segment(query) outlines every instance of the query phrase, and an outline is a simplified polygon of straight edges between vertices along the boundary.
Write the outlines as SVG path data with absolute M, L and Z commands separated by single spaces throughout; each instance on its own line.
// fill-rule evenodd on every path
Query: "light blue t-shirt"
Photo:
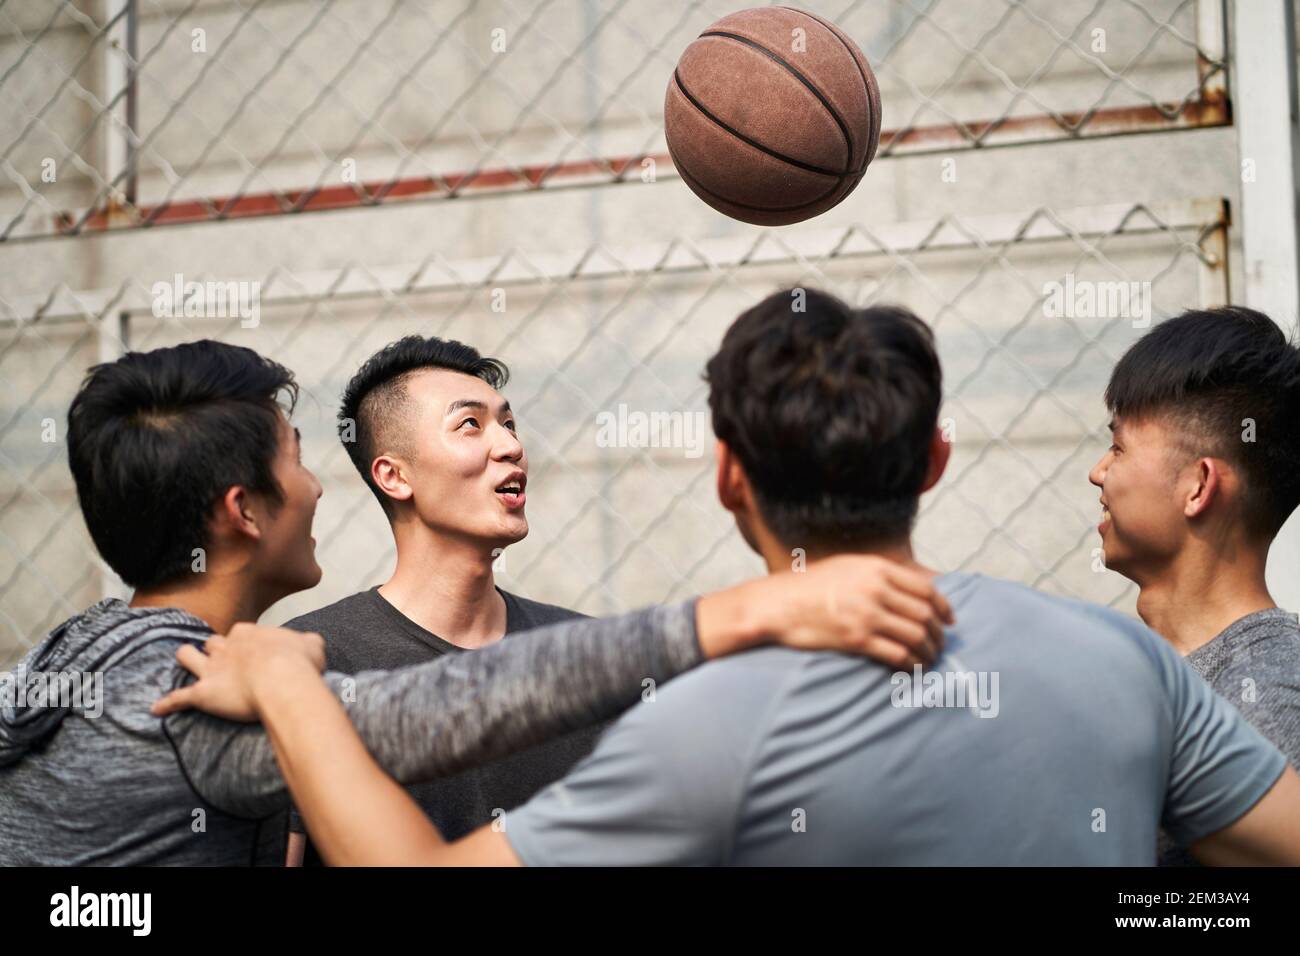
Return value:
M 1254 805 L 1281 775 L 1286 759 L 1148 628 L 1115 611 L 978 575 L 951 573 L 936 581 L 957 613 L 942 660 L 927 672 L 897 672 L 858 657 L 772 648 L 713 662 L 664 686 L 611 727 L 593 753 L 569 774 L 505 817 L 505 832 L 516 854 L 527 865 L 708 864 L 813 865 L 1152 865 L 1160 824 L 1185 845 L 1230 825 Z

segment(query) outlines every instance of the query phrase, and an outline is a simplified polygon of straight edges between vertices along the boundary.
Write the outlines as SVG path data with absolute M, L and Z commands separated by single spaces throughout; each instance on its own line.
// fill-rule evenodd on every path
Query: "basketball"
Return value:
M 879 89 L 870 65 L 855 43 L 833 24 L 819 16 L 787 7 L 745 9 L 714 22 L 684 50 L 668 86 L 665 104 L 665 131 L 670 154 L 681 176 L 692 191 L 716 210 L 742 222 L 771 226 L 799 223 L 834 207 L 854 190 L 877 150 L 881 124 Z

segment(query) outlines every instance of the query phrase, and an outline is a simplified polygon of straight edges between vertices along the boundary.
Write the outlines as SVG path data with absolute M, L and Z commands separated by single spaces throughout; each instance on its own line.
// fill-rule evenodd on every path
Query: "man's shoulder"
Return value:
M 1011 607 L 1046 614 L 1058 614 L 1103 623 L 1120 630 L 1142 632 L 1148 631 L 1141 622 L 1113 608 L 1073 597 L 1056 594 L 1016 581 L 974 573 L 950 572 L 939 577 L 935 583 L 949 597 L 967 598 L 994 606 Z
M 569 620 L 586 618 L 589 616 L 571 609 L 534 600 L 500 589 L 502 595 L 508 606 L 510 631 L 521 631 Z
M 1223 649 L 1224 657 L 1212 680 L 1215 689 L 1247 713 L 1254 709 L 1279 711 L 1300 714 L 1300 624 L 1293 615 L 1279 615 L 1256 623 L 1242 635 L 1239 644 Z M 1288 723 L 1296 724 L 1296 730 L 1300 733 L 1300 718 L 1288 716 Z
M 1047 627 L 1057 639 L 1052 645 L 1061 651 L 1082 641 L 1090 654 L 1104 651 L 1108 647 L 1138 647 L 1148 656 L 1173 654 L 1172 648 L 1141 621 L 1114 608 L 1077 598 L 1051 593 L 1019 582 L 971 573 L 950 573 L 941 576 L 936 583 L 954 605 L 958 628 L 972 619 L 996 625 L 995 630 L 1004 635 L 1018 634 L 1027 639 L 1038 641 Z
M 328 641 L 332 632 L 337 630 L 341 624 L 345 625 L 361 618 L 365 618 L 378 615 L 379 611 L 375 606 L 372 590 L 365 590 L 344 597 L 329 604 L 297 616 L 285 622 L 282 626 L 291 630 L 319 632 Z

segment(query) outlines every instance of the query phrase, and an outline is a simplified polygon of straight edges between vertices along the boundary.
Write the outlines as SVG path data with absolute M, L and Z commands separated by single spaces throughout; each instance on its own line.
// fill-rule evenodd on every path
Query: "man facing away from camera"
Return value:
M 1144 622 L 1168 641 L 1192 668 L 1295 764 L 1300 764 L 1300 623 L 1295 614 L 1277 607 L 1264 580 L 1267 557 L 1274 538 L 1300 502 L 1300 350 L 1268 316 L 1244 307 L 1190 311 L 1157 325 L 1130 348 L 1115 367 L 1104 397 L 1111 416 L 1112 443 L 1088 477 L 1102 491 L 1099 529 L 1106 566 L 1139 585 L 1137 610 Z M 1159 858 L 1162 865 L 1190 865 L 1196 861 L 1166 833 L 1161 833 Z
M 931 671 L 895 669 L 831 653 L 797 655 L 774 648 L 701 668 L 626 712 L 573 771 L 494 825 L 449 844 L 365 751 L 298 634 L 274 629 L 245 628 L 189 662 L 200 681 L 159 705 L 205 707 L 268 725 L 295 799 L 328 861 L 347 864 L 1040 864 L 1151 865 L 1161 824 L 1208 863 L 1300 863 L 1300 779 L 1282 755 L 1145 626 L 1117 612 L 974 574 L 949 571 L 934 580 L 957 614 L 942 656 Z M 738 317 L 707 368 L 718 455 L 717 490 L 744 538 L 778 578 L 803 554 L 809 573 L 859 552 L 935 577 L 913 557 L 911 533 L 920 495 L 939 481 L 950 453 L 938 425 L 942 377 L 930 330 L 916 316 L 897 308 L 854 309 L 823 293 L 805 290 L 806 311 L 794 310 L 797 290 L 776 294 Z

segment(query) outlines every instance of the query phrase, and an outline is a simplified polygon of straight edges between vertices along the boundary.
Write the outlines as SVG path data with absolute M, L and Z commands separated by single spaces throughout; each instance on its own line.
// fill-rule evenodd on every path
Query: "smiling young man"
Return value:
M 193 747 L 188 722 L 174 723 L 174 738 L 147 711 L 152 697 L 181 679 L 173 658 L 177 646 L 255 619 L 281 597 L 314 586 L 321 578 L 310 530 L 321 486 L 301 462 L 298 433 L 287 421 L 298 389 L 289 370 L 244 348 L 204 341 L 124 357 L 91 370 L 69 409 L 67 451 L 83 516 L 98 553 L 134 591 L 129 602 L 108 598 L 62 623 L 19 664 L 17 675 L 91 673 L 102 675 L 105 699 L 98 714 L 76 701 L 0 700 L 0 864 L 198 863 L 242 864 L 282 860 L 284 838 L 191 790 L 220 741 Z
M 83 516 L 99 554 L 135 590 L 129 602 L 107 599 L 62 623 L 24 658 L 13 675 L 0 674 L 0 865 L 179 864 L 238 865 L 282 862 L 288 795 L 271 746 L 259 726 L 243 726 L 199 713 L 150 714 L 156 699 L 189 679 L 177 661 L 237 622 L 256 620 L 273 602 L 320 580 L 310 528 L 321 486 L 301 461 L 297 434 L 288 421 L 297 389 L 290 371 L 246 348 L 204 341 L 129 355 L 90 370 L 68 413 L 68 455 Z M 646 679 L 661 684 L 708 659 L 774 641 L 875 655 L 901 664 L 933 658 L 947 606 L 925 580 L 864 559 L 820 572 L 759 581 L 669 607 L 647 609 L 607 620 L 566 620 L 461 659 L 450 657 L 394 672 L 325 676 L 365 746 L 388 772 L 405 782 L 439 778 L 610 718 L 640 698 Z M 57 679 L 85 676 L 99 682 L 103 695 L 26 693 Z M 324 663 L 319 636 L 294 636 L 318 668 Z
M 162 706 L 198 706 L 265 723 L 294 796 L 328 860 L 356 864 L 1053 864 L 1150 865 L 1161 819 L 1210 862 L 1300 863 L 1300 780 L 1281 755 L 1144 626 L 1115 611 L 956 571 L 936 579 L 958 614 L 943 656 L 929 674 L 903 672 L 839 654 L 793 654 L 773 648 L 701 668 L 628 711 L 572 772 L 494 825 L 448 844 L 401 789 L 370 758 L 297 635 L 283 630 L 241 629 L 204 654 L 188 650 L 184 662 L 201 679 Z M 910 537 L 920 495 L 939 481 L 950 452 L 938 425 L 942 378 L 930 331 L 915 315 L 894 307 L 856 310 L 823 293 L 804 289 L 806 311 L 793 311 L 791 292 L 778 293 L 738 317 L 708 366 L 720 499 L 776 580 L 788 575 L 792 550 L 805 550 L 810 575 L 865 553 L 915 574 L 934 575 L 914 560 Z
M 1300 764 L 1300 620 L 1276 606 L 1265 582 L 1265 566 L 1272 541 L 1300 500 L 1300 351 L 1268 316 L 1242 307 L 1188 312 L 1157 325 L 1130 348 L 1114 369 L 1104 397 L 1111 416 L 1112 444 L 1088 476 L 1101 491 L 1102 519 L 1098 526 L 1107 567 L 1134 581 L 1140 589 L 1136 607 L 1143 621 L 1181 653 L 1189 665 L 1296 764 Z M 1195 860 L 1162 833 L 1159 857 L 1164 864 L 1188 864 Z

